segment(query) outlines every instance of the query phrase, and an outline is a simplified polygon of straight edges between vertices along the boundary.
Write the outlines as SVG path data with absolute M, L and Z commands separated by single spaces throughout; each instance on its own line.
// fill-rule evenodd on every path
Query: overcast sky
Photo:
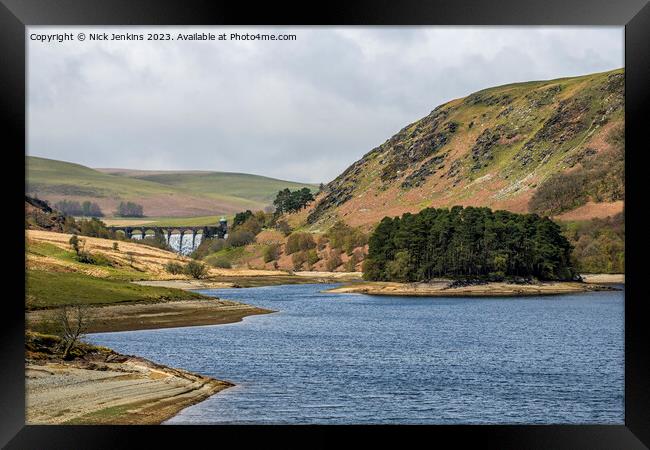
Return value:
M 354 161 L 411 122 L 424 116 L 439 104 L 491 86 L 514 82 L 558 78 L 608 70 L 624 66 L 623 27 L 389 27 L 319 28 L 221 27 L 161 28 L 29 27 L 28 32 L 28 154 L 79 163 L 92 167 L 187 170 L 194 169 L 253 173 L 284 179 L 311 182 L 329 182 Z M 296 41 L 111 41 L 103 42 L 79 41 L 43 43 L 29 39 L 30 33 L 97 32 L 129 33 L 170 32 L 174 38 L 178 32 L 296 34 Z

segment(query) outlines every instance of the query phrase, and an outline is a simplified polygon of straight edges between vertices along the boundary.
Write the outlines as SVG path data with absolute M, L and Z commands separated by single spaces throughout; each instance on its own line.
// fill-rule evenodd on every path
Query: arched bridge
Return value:
M 210 238 L 216 238 L 223 239 L 227 233 L 227 222 L 222 219 L 218 225 L 196 226 L 152 226 L 148 225 L 128 226 L 109 226 L 108 229 L 114 232 L 123 232 L 129 240 L 135 235 L 141 234 L 143 238 L 148 232 L 152 232 L 155 236 L 162 236 L 169 245 L 171 235 L 177 231 L 180 235 L 180 242 L 182 243 L 184 235 L 192 233 L 192 248 L 194 250 L 197 234 L 202 234 L 202 240 Z M 182 249 L 182 244 L 179 247 L 179 253 Z

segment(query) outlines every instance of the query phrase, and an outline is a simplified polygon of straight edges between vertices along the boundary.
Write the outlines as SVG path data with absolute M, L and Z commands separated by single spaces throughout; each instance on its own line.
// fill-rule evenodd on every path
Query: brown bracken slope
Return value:
M 557 216 L 582 207 L 578 214 L 581 219 L 619 212 L 623 204 L 623 170 L 624 72 L 619 70 L 570 78 L 512 84 L 483 90 L 438 106 L 427 116 L 405 127 L 381 145 L 371 150 L 330 183 L 310 207 L 306 220 L 312 230 L 324 230 L 338 218 L 352 225 L 372 226 L 385 216 L 395 216 L 429 207 L 446 207 L 454 205 L 479 206 Z

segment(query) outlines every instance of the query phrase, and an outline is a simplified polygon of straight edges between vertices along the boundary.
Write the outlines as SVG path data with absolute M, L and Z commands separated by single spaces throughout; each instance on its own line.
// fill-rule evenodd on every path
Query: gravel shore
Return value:
M 373 295 L 444 297 L 458 296 L 463 297 L 474 297 L 529 296 L 562 294 L 613 289 L 609 287 L 597 284 L 573 282 L 542 282 L 530 284 L 518 284 L 503 282 L 498 282 L 452 287 L 450 279 L 425 283 L 368 282 L 352 283 L 325 291 L 332 293 L 355 293 Z
M 234 384 L 153 363 L 143 358 L 122 355 L 109 351 L 104 355 L 78 361 L 28 361 L 26 365 L 26 424 L 160 424 L 186 407 L 201 401 Z

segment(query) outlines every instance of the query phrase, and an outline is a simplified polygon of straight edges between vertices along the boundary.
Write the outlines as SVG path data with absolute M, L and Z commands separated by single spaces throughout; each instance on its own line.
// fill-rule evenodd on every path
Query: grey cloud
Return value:
M 613 69 L 623 65 L 623 28 L 544 28 L 484 27 L 272 28 L 239 28 L 237 31 L 288 32 L 298 35 L 296 42 L 120 42 L 47 44 L 28 42 L 28 153 L 98 167 L 125 167 L 149 169 L 204 169 L 256 173 L 286 179 L 315 182 L 329 181 L 359 157 L 409 123 L 425 115 L 439 104 L 490 86 L 534 79 L 547 79 Z M 31 32 L 65 31 L 60 28 L 30 27 Z M 183 32 L 205 31 L 220 33 L 221 29 L 191 28 Z

